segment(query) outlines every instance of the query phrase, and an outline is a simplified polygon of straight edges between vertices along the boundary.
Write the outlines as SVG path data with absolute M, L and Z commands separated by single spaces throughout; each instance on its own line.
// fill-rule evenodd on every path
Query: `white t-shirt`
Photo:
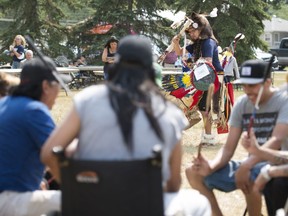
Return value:
M 171 152 L 177 142 L 181 139 L 183 129 L 188 126 L 188 122 L 185 116 L 181 110 L 173 104 L 169 102 L 165 104 L 161 96 L 153 95 L 152 100 L 152 107 L 164 135 L 165 144 L 159 140 L 149 123 L 142 109 L 138 109 L 133 120 L 133 135 L 134 151 L 131 153 L 125 145 L 120 128 L 118 124 L 116 115 L 110 104 L 107 85 L 103 84 L 86 88 L 74 97 L 74 102 L 81 121 L 81 127 L 79 137 L 79 145 L 75 157 L 81 159 L 116 160 L 121 160 L 144 159 L 152 156 L 152 147 L 157 144 L 162 144 L 163 176 L 164 183 L 170 178 L 169 164 L 169 160 Z

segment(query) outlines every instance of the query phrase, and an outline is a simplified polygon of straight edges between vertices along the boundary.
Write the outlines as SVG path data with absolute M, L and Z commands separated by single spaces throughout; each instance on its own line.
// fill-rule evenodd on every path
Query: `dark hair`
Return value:
M 6 79 L 6 74 L 2 73 L 0 73 L 0 97 L 2 96 L 6 96 L 7 94 L 9 84 L 7 80 Z
M 151 102 L 151 93 L 155 93 L 161 97 L 165 100 L 155 82 L 155 72 L 153 68 L 146 68 L 139 64 L 125 62 L 121 62 L 121 61 L 111 66 L 108 70 L 109 76 L 108 89 L 109 87 L 109 97 L 111 105 L 117 116 L 118 122 L 120 125 L 122 134 L 126 143 L 128 148 L 131 150 L 133 149 L 132 137 L 133 131 L 133 118 L 138 108 L 142 108 L 151 126 L 155 132 L 158 138 L 162 141 L 164 140 L 161 128 L 158 122 L 153 113 Z
M 106 48 L 110 48 L 110 43 L 116 42 L 118 44 L 119 41 L 118 40 L 115 36 L 111 36 L 111 37 L 106 43 L 104 47 Z
M 0 97 L 6 96 L 7 94 L 11 94 L 11 90 L 16 86 L 19 84 L 19 78 L 11 75 L 0 72 Z
M 27 85 L 20 85 L 13 89 L 13 90 L 11 94 L 13 96 L 23 96 L 31 98 L 35 100 L 40 101 L 42 93 L 43 93 L 42 84 L 43 83 L 33 83 L 35 84 Z
M 212 28 L 209 22 L 205 16 L 205 15 L 195 13 L 194 11 L 191 16 L 191 18 L 194 22 L 198 24 L 198 28 L 200 31 L 200 39 L 205 39 L 210 38 L 216 41 L 217 44 L 218 42 L 213 33 L 213 32 Z

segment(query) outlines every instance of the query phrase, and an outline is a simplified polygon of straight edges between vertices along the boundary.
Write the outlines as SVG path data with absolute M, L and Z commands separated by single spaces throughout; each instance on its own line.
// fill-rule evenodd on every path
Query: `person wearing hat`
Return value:
M 51 109 L 59 92 L 60 86 L 57 80 L 52 73 L 56 68 L 52 60 L 48 58 L 45 58 L 47 65 L 43 63 L 40 59 L 36 58 L 25 64 L 20 75 L 20 84 L 13 89 L 11 95 L 4 97 L 0 101 L 0 215 L 37 216 L 47 213 L 52 210 L 60 210 L 60 191 L 46 191 L 40 190 L 40 184 L 43 178 L 45 165 L 40 160 L 40 152 L 43 144 L 54 128 L 55 126 L 49 110 Z
M 104 47 L 104 49 L 102 55 L 102 60 L 104 63 L 103 72 L 104 70 L 104 79 L 107 80 L 108 78 L 108 69 L 109 65 L 113 64 L 114 63 L 114 59 L 118 44 L 119 41 L 118 40 L 115 36 L 112 36 L 107 42 Z
M 273 216 L 277 215 L 279 209 L 285 209 L 287 214 L 288 201 L 288 183 L 287 185 L 288 177 L 288 151 L 287 146 L 282 145 L 276 150 L 266 147 L 271 145 L 267 141 L 264 145 L 260 146 L 256 138 L 253 130 L 251 130 L 249 134 L 246 132 L 243 133 L 241 143 L 244 148 L 250 153 L 248 154 L 254 155 L 263 160 L 269 161 L 269 163 L 261 169 L 261 171 L 256 180 L 253 188 L 254 190 L 264 194 L 268 213 L 269 216 Z M 286 101 L 288 98 L 288 93 L 287 82 L 286 85 L 279 89 L 286 95 Z M 288 138 L 288 133 L 287 129 L 283 128 L 282 136 Z M 288 83 L 288 73 L 286 77 Z
M 287 138 L 288 128 L 288 114 L 287 116 L 288 104 L 287 95 L 277 89 L 271 88 L 271 68 L 268 68 L 268 63 L 258 60 L 248 60 L 242 64 L 240 72 L 240 78 L 234 82 L 242 85 L 245 94 L 238 98 L 232 110 L 231 116 L 229 120 L 230 130 L 226 142 L 213 160 L 207 160 L 202 154 L 192 162 L 192 166 L 186 169 L 186 174 L 189 180 L 190 185 L 208 198 L 212 206 L 213 215 L 222 215 L 213 191 L 215 189 L 226 192 L 230 192 L 239 189 L 244 193 L 247 204 L 247 208 L 249 215 L 261 215 L 261 194 L 252 190 L 254 181 L 260 172 L 261 168 L 268 163 L 255 155 L 251 155 L 240 161 L 231 160 L 234 154 L 242 133 L 252 127 L 255 132 L 255 136 L 259 144 L 274 149 L 288 149 L 288 142 Z M 259 109 L 255 111 L 255 107 L 259 91 L 263 86 L 263 92 L 260 96 L 259 105 Z M 251 115 L 254 121 L 251 121 Z
M 218 49 L 218 42 L 213 33 L 212 27 L 211 26 L 205 15 L 193 12 L 190 18 L 193 22 L 185 31 L 190 38 L 193 43 L 188 45 L 185 47 L 180 47 L 180 40 L 179 36 L 175 36 L 172 40 L 174 45 L 174 49 L 178 55 L 182 55 L 184 49 L 192 55 L 192 61 L 195 65 L 198 60 L 204 60 L 210 64 L 215 68 L 215 73 L 223 72 L 223 69 L 221 65 L 219 60 Z M 205 123 L 204 128 L 205 132 L 201 138 L 201 144 L 214 145 L 216 144 L 216 137 L 212 133 L 212 123 L 207 116 L 206 111 L 206 102 L 208 90 L 202 90 L 197 89 L 196 83 L 200 84 L 202 81 L 195 78 L 193 80 L 193 84 L 197 90 L 193 97 L 193 104 L 198 108 L 202 115 L 202 118 Z M 219 112 L 219 106 L 220 84 L 218 79 L 217 74 L 210 75 L 205 77 L 215 77 L 214 83 L 213 106 L 213 112 L 218 115 Z
M 78 138 L 79 142 L 74 154 L 74 158 L 93 160 L 132 160 L 148 158 L 152 156 L 152 149 L 155 144 L 162 144 L 162 154 L 163 168 L 162 173 L 165 195 L 165 203 L 166 215 L 175 215 L 178 210 L 180 215 L 197 215 L 206 216 L 211 215 L 211 210 L 207 199 L 197 192 L 190 190 L 179 192 L 181 181 L 180 169 L 181 165 L 181 142 L 182 132 L 188 125 L 188 121 L 180 109 L 163 97 L 155 81 L 155 70 L 153 66 L 153 59 L 151 41 L 143 36 L 131 35 L 121 39 L 115 57 L 115 63 L 109 70 L 109 82 L 86 88 L 75 97 L 73 107 L 65 121 L 55 131 L 44 145 L 41 155 L 42 160 L 51 170 L 55 177 L 59 182 L 59 168 L 56 157 L 52 153 L 52 149 L 56 144 L 66 148 L 74 138 Z M 113 202 L 110 207 L 113 208 Z

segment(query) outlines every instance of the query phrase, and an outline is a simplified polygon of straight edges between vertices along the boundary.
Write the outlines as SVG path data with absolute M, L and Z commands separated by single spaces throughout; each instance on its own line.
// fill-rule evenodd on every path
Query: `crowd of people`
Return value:
M 104 70 L 105 82 L 86 88 L 74 96 L 72 106 L 65 119 L 56 127 L 50 112 L 60 90 L 59 77 L 55 77 L 56 67 L 52 59 L 46 57 L 42 59 L 33 57 L 33 51 L 26 51 L 26 59 L 23 63 L 19 79 L 0 73 L 0 215 L 31 216 L 39 216 L 52 211 L 61 211 L 61 190 L 43 190 L 44 175 L 48 167 L 53 179 L 61 185 L 59 164 L 56 157 L 52 152 L 53 147 L 60 146 L 65 149 L 69 148 L 69 153 L 73 159 L 96 160 L 135 160 L 151 157 L 153 145 L 162 145 L 162 175 L 164 215 L 219 216 L 223 215 L 213 190 L 229 192 L 239 189 L 244 193 L 249 215 L 261 216 L 262 202 L 262 194 L 264 194 L 269 216 L 275 215 L 278 209 L 284 208 L 288 195 L 288 114 L 288 89 L 276 89 L 271 86 L 271 70 L 268 64 L 259 60 L 248 60 L 243 63 L 234 83 L 241 84 L 244 92 L 237 100 L 233 107 L 229 121 L 229 132 L 226 141 L 213 160 L 209 160 L 199 152 L 193 159 L 192 164 L 185 169 L 186 176 L 192 189 L 181 189 L 182 141 L 183 132 L 188 126 L 188 122 L 182 110 L 162 96 L 157 77 L 159 72 L 153 61 L 151 41 L 146 37 L 138 35 L 129 35 L 119 40 L 113 37 L 106 43 L 101 60 L 105 63 Z M 184 50 L 192 54 L 194 63 L 201 58 L 213 65 L 217 74 L 223 75 L 224 65 L 219 62 L 218 44 L 208 20 L 204 15 L 193 13 L 190 18 L 194 22 L 185 30 L 194 43 L 181 48 L 179 35 L 173 38 L 174 50 L 180 56 Z M 197 105 L 205 121 L 205 132 L 201 141 L 215 145 L 215 138 L 212 134 L 212 126 L 207 116 L 207 91 L 203 91 L 202 97 Z M 14 46 L 10 48 L 13 59 L 13 69 L 21 66 L 20 58 L 24 52 L 25 39 L 17 34 Z M 240 142 L 249 155 L 241 161 L 231 160 Z M 216 103 L 219 92 L 217 87 L 213 93 Z M 78 64 L 86 64 L 84 56 L 78 60 Z M 221 81 L 216 76 L 214 84 L 219 86 Z M 219 109 L 215 103 L 212 112 Z M 227 72 L 227 80 L 232 75 Z

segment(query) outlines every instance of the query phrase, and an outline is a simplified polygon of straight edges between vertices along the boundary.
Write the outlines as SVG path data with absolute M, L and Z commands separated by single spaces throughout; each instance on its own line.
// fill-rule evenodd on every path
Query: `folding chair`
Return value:
M 99 215 L 112 216 L 118 215 L 119 216 L 164 216 L 163 203 L 162 178 L 161 167 L 161 151 L 155 152 L 155 157 L 141 160 L 125 161 L 100 161 L 78 160 L 69 159 L 65 157 L 61 148 L 54 148 L 53 152 L 57 154 L 59 159 L 61 170 L 62 211 L 62 216 L 78 216 L 82 215 L 89 216 Z

